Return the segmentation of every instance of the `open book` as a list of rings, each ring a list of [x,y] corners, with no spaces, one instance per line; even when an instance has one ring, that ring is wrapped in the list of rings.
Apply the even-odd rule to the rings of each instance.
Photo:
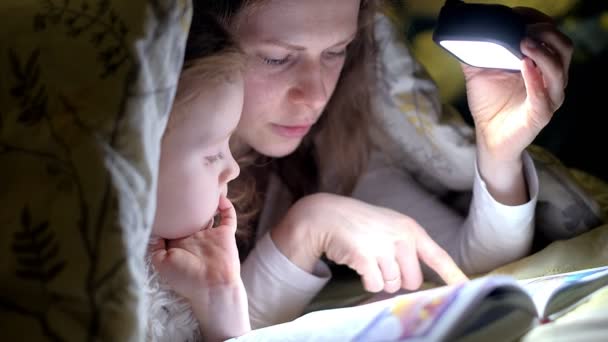
[[[422,341],[458,340],[469,341],[505,340],[513,340],[520,337],[536,325],[549,321],[568,311],[585,300],[591,294],[608,284],[608,266],[586,270],[518,281],[510,276],[493,275],[482,277],[457,286],[445,286],[429,290],[400,295],[352,307],[311,312],[291,322],[256,330],[233,340],[238,341]]]

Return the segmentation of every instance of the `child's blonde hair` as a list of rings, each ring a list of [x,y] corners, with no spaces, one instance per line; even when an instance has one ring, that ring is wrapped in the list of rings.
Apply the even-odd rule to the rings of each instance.
[[[180,81],[193,78],[201,78],[211,82],[233,82],[235,76],[243,72],[245,65],[245,57],[229,32],[214,15],[208,12],[201,11],[195,15],[203,20],[192,21],[185,51],[183,67],[180,77]],[[190,99],[197,94],[199,90],[186,86],[178,86],[174,103],[179,104]]]

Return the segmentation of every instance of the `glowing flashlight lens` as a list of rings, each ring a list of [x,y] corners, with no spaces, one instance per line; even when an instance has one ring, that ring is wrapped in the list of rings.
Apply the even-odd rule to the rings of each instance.
[[[491,68],[498,68],[512,70],[521,70],[521,60],[502,46],[491,42],[475,41],[442,40],[440,44],[467,64],[478,67]]]

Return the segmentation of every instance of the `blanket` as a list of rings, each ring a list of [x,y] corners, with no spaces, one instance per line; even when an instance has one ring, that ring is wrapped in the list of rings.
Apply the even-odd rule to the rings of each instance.
[[[0,37],[0,223],[0,328],[4,341],[144,341],[147,317],[145,297],[141,289],[145,283],[144,256],[154,212],[160,140],[173,99],[177,80],[183,61],[183,53],[190,20],[190,2],[182,0],[2,0],[0,4],[1,33]]]

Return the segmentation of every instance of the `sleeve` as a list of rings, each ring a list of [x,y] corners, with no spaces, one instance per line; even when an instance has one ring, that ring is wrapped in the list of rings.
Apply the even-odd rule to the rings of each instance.
[[[317,264],[313,274],[309,274],[292,263],[277,249],[268,232],[258,242],[242,265],[241,274],[248,296],[250,317],[252,328],[255,329],[292,320],[299,316],[306,306],[325,285],[329,281],[331,274],[327,265],[321,261]]]
[[[354,197],[369,203],[393,209],[411,217],[427,230],[428,234],[450,254],[461,268],[468,274],[484,272],[527,255],[530,248],[534,229],[534,211],[538,194],[538,180],[532,159],[525,153],[524,158],[524,172],[531,200],[524,204],[516,206],[507,206],[499,203],[491,196],[477,170],[474,177],[473,197],[469,210],[468,216],[464,217],[441,202],[437,196],[427,191],[410,177],[408,172],[383,162],[384,159],[377,154],[373,154],[367,172],[362,176],[353,193]]]

